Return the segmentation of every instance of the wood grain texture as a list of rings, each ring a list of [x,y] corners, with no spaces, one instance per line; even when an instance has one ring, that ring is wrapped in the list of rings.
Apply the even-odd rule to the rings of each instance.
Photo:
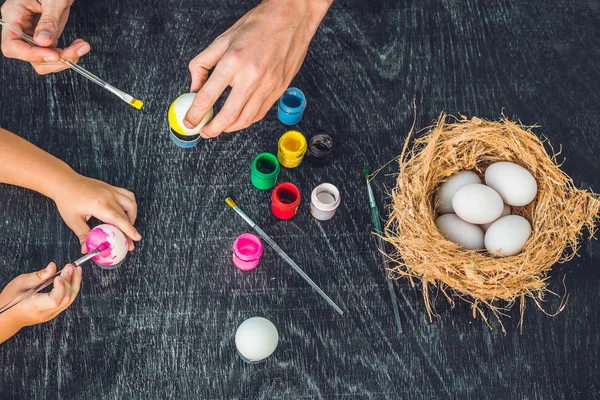
[[[575,261],[553,268],[550,288],[561,294],[564,275],[570,294],[567,310],[552,319],[528,303],[523,336],[517,330],[518,310],[510,312],[505,337],[496,324],[491,332],[464,304],[451,309],[441,295],[435,304],[440,317],[429,323],[419,291],[404,281],[395,282],[404,333],[396,336],[389,296],[373,238],[362,169],[375,169],[398,155],[413,118],[411,102],[416,99],[418,128],[428,126],[441,111],[496,119],[503,113],[526,124],[540,124],[536,132],[549,138],[567,160],[563,167],[579,186],[600,191],[599,146],[596,115],[599,109],[600,7],[597,0],[517,1],[337,1],[326,17],[293,84],[305,92],[309,104],[298,129],[309,134],[321,126],[333,130],[338,147],[334,163],[323,170],[305,166],[282,172],[280,181],[289,180],[300,186],[303,198],[298,216],[287,222],[276,220],[269,212],[269,193],[257,192],[249,183],[249,162],[260,151],[276,152],[276,141],[286,128],[277,121],[275,109],[261,122],[244,131],[200,144],[195,150],[181,150],[169,142],[166,111],[173,98],[189,88],[188,61],[254,5],[254,1],[77,0],[64,39],[84,37],[93,49],[80,63],[103,78],[147,102],[140,113],[71,71],[47,77],[36,76],[30,67],[14,60],[0,59],[0,125],[19,134],[72,165],[79,172],[135,191],[140,209],[137,226],[145,237],[123,267],[112,272],[86,266],[81,294],[69,310],[51,322],[25,329],[0,348],[0,399],[390,399],[487,398],[510,399],[600,399],[598,376],[600,352],[599,241],[584,242]],[[78,243],[47,198],[19,188],[1,186],[0,191],[0,285],[18,275],[41,267],[51,260],[64,263],[78,256]],[[229,195],[286,250],[325,291],[348,312],[341,318],[268,248],[257,271],[245,274],[232,267],[231,244],[248,227],[223,202]],[[280,332],[279,348],[266,363],[250,366],[241,362],[235,351],[234,336],[237,325],[250,316],[263,316],[274,322]],[[324,181],[337,185],[343,201],[333,221],[317,222],[308,212],[310,190]],[[394,183],[395,163],[374,181],[379,200]],[[545,307],[553,311],[560,301],[549,297]]]

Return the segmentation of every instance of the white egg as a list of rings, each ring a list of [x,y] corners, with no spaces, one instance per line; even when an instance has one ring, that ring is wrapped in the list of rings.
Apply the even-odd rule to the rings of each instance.
[[[237,349],[244,361],[252,363],[258,362],[270,356],[276,349],[278,342],[278,331],[272,322],[262,317],[253,317],[244,321],[237,329],[235,337],[235,341]]]
[[[500,195],[491,188],[481,184],[468,184],[457,190],[452,200],[452,205],[455,212],[460,218],[467,222],[474,224],[484,224],[492,222],[499,218],[503,210],[504,204]]]
[[[452,199],[457,190],[463,186],[474,183],[482,183],[479,177],[474,171],[460,171],[450,176],[446,182],[442,183],[436,191],[435,200],[435,204],[437,204],[437,210],[440,214],[453,213],[454,211],[452,205]]]
[[[185,93],[178,97],[174,102],[172,106],[178,124],[181,129],[185,134],[189,136],[193,135],[197,135],[204,126],[209,122],[213,115],[213,107],[207,112],[202,120],[199,125],[192,129],[186,128],[183,122],[184,118],[188,111],[191,107],[194,100],[196,96],[196,93]]]
[[[528,220],[518,215],[510,215],[501,218],[494,222],[488,229],[485,235],[485,246],[489,253],[496,256],[503,257],[511,256],[520,253],[531,235],[531,226]]]
[[[509,205],[505,204],[504,203],[504,207],[502,213],[499,218],[506,216],[511,214],[511,210]],[[484,232],[486,232],[493,222],[485,224],[480,225],[480,226]]]
[[[450,241],[456,243],[469,250],[476,250],[484,248],[484,234],[481,228],[478,226],[464,221],[454,214],[444,214],[437,218],[435,222],[436,225],[444,237]]]
[[[496,190],[506,204],[513,206],[524,206],[530,203],[535,197],[537,193],[537,184],[532,174],[520,165],[509,162],[496,162],[488,167],[485,172],[485,181],[487,185]]]

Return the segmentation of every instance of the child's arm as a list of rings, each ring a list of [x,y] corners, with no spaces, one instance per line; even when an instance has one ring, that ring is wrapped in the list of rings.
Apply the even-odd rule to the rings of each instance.
[[[137,205],[133,193],[125,189],[112,186],[101,181],[85,177],[76,173],[65,163],[19,137],[5,130],[0,127],[0,182],[24,187],[34,190],[47,196],[54,200],[63,219],[78,237],[82,247],[82,251],[85,252],[85,240],[90,229],[86,221],[93,216],[103,221],[114,225],[124,232],[129,238],[137,241],[142,238],[133,225],[137,215]],[[130,251],[134,243],[130,241]]]
[[[59,277],[55,278],[52,291],[48,293],[37,293],[0,315],[0,343],[6,341],[24,327],[48,321],[55,317],[72,303],[78,294],[81,282],[81,267],[74,267],[68,264]],[[6,304],[56,272],[56,266],[53,262],[44,269],[33,273],[20,275],[9,283],[0,294],[0,305]]]

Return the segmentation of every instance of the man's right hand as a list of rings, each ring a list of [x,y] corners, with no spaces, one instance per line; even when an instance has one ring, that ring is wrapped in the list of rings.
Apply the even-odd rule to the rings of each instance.
[[[5,27],[2,30],[2,52],[6,57],[19,59],[31,63],[38,74],[42,75],[56,72],[69,68],[58,59],[62,56],[73,62],[77,62],[79,58],[90,51],[90,44],[81,39],[77,39],[69,46],[64,49],[56,48],[58,40],[65,27],[73,0],[7,0],[1,8],[2,19],[7,23],[27,34],[32,36],[39,47],[31,46]]]

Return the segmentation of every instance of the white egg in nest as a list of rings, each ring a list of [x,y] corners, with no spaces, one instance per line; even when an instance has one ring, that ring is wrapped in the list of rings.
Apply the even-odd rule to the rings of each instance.
[[[483,231],[479,226],[466,222],[458,217],[456,214],[443,214],[436,219],[435,224],[445,238],[450,241],[460,245],[466,249],[473,250],[479,250],[484,248],[484,235]]]
[[[473,171],[463,170],[465,171],[460,171],[452,175],[444,182],[440,185],[435,194],[434,201],[437,207],[437,212],[441,214],[452,213],[454,212],[452,205],[452,199],[457,190],[466,185],[476,183],[480,184],[481,180],[477,174]]]
[[[504,203],[513,206],[524,206],[530,203],[535,197],[537,193],[537,184],[534,177],[528,170],[517,164],[509,162],[497,162],[490,165],[485,172],[485,181],[486,185],[494,189],[501,197]]]
[[[497,220],[489,227],[485,235],[485,247],[490,254],[500,257],[506,257],[518,254],[522,251],[532,232],[531,226],[528,220],[521,216],[515,215],[508,215]]]
[[[502,213],[504,208],[504,204],[500,195],[491,188],[481,184],[469,184],[458,189],[452,199],[452,205],[455,213],[463,220],[472,224],[485,224],[490,223],[499,218]]]

